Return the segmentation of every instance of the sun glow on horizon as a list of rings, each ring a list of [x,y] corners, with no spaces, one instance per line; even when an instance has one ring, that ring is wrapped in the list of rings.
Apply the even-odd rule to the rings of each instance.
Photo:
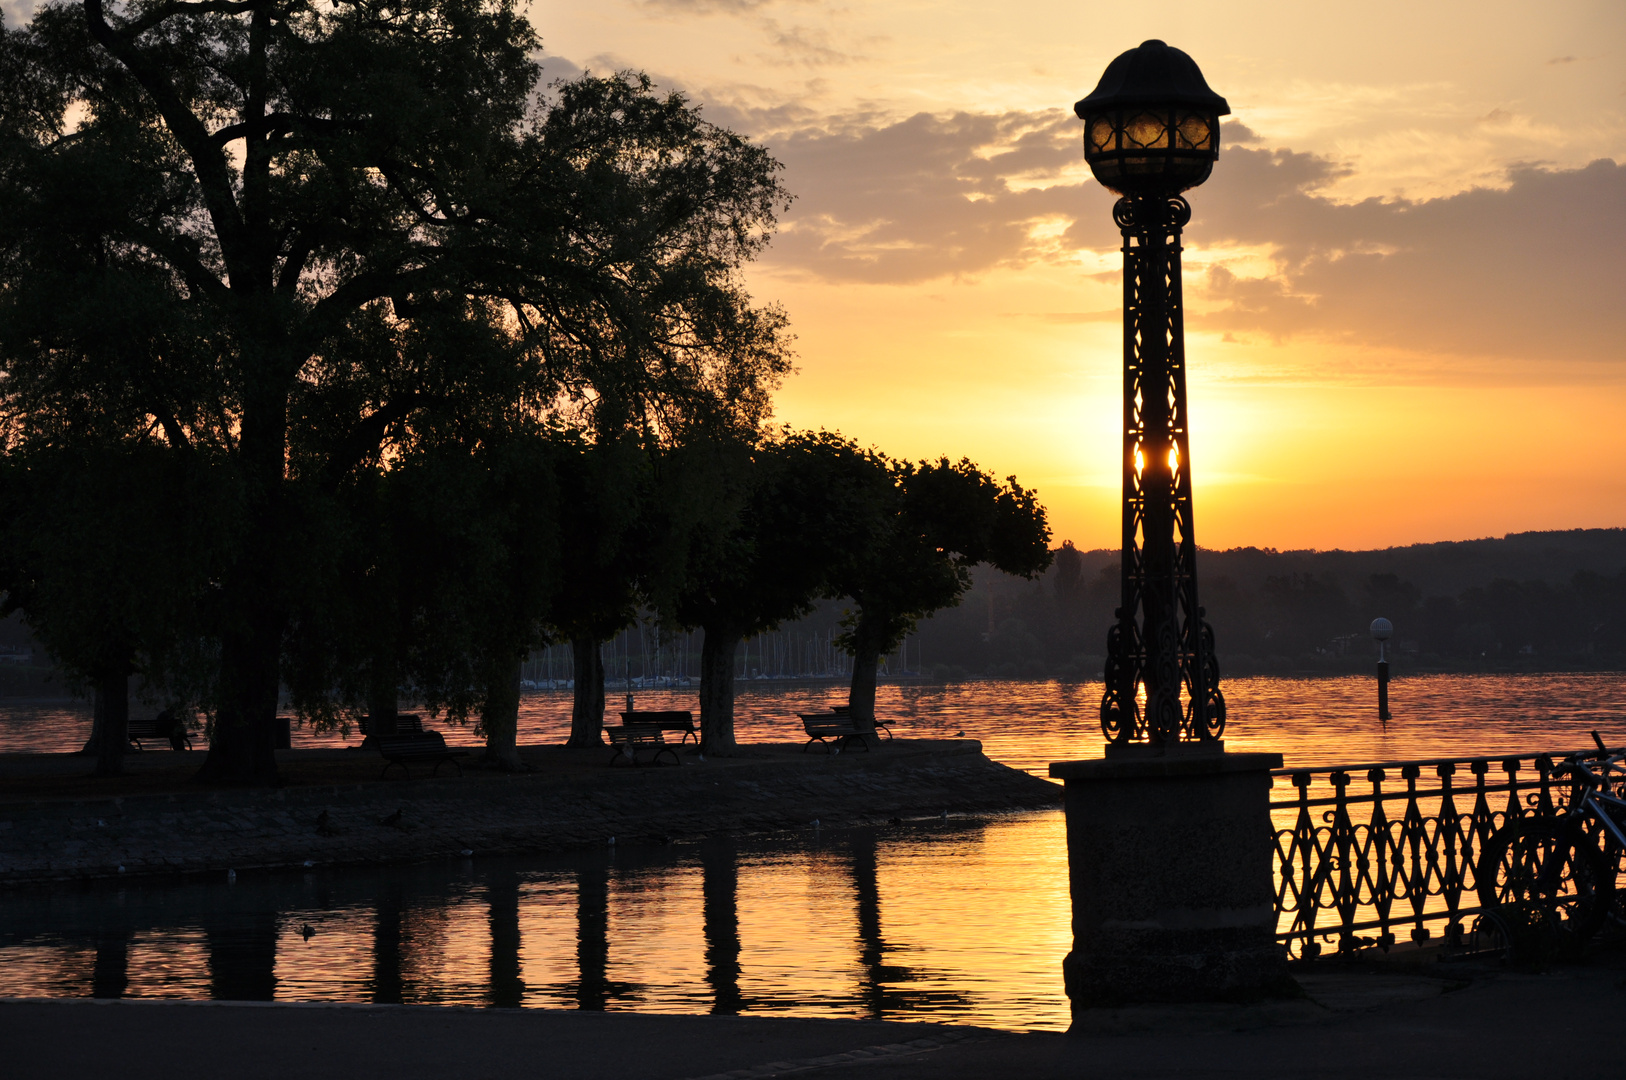
[[[1626,114],[1617,83],[1626,41],[1626,8],[1578,1],[1492,0],[1465,23],[1457,11],[1376,0],[1365,14],[1264,0],[1201,8],[1159,1],[1120,11],[1044,2],[1015,17],[963,0],[856,9],[803,0],[721,4],[611,0],[590,7],[539,2],[529,10],[563,73],[637,66],[702,103],[712,119],[757,139],[786,164],[784,180],[796,199],[770,249],[748,274],[754,296],[783,306],[798,337],[799,370],[775,396],[778,421],[833,429],[902,457],[964,456],[1038,490],[1059,540],[1109,547],[1118,541],[1122,477],[1121,241],[1111,219],[1112,197],[1087,177],[1071,103],[1091,88],[1111,56],[1151,36],[1189,50],[1231,106],[1213,179],[1188,194],[1194,213],[1183,242],[1190,460],[1199,538],[1204,546],[1377,547],[1520,531],[1626,525],[1626,486],[1609,471],[1553,466],[1550,445],[1577,442],[1576,461],[1626,460],[1626,312],[1616,299],[1626,224]]]

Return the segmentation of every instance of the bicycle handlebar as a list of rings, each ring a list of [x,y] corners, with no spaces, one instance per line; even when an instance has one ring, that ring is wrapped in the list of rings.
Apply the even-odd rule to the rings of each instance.
[[[1579,782],[1591,787],[1601,787],[1605,782],[1603,778],[1594,773],[1578,760],[1568,760],[1555,764],[1554,776],[1571,775]]]

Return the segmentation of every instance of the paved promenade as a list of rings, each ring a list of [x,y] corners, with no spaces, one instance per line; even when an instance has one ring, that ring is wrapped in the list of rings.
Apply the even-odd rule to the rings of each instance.
[[[1601,952],[1588,964],[1538,974],[1451,965],[1402,966],[1304,975],[1305,999],[1260,1005],[1157,1007],[1099,1011],[1080,1035],[1020,1034],[922,1024],[417,1007],[58,1001],[0,1002],[0,1037],[7,1078],[171,1080],[175,1077],[229,1075],[240,1080],[353,1080],[376,1077],[392,1080],[675,1080],[799,1076],[837,1080],[1082,1080],[1086,1078],[1427,1078],[1575,1080],[1625,1076],[1619,1037],[1626,1014],[1626,952]]]
[[[468,767],[462,777],[379,780],[380,755],[362,750],[298,750],[278,752],[286,783],[275,789],[203,789],[191,783],[203,754],[165,751],[131,756],[131,776],[108,781],[86,780],[91,762],[75,755],[0,755],[0,884],[158,873],[370,863],[476,855],[541,853],[618,843],[650,843],[720,831],[737,833],[803,827],[815,818],[829,826],[950,813],[981,813],[1059,805],[1060,787],[988,759],[976,740],[896,740],[871,752],[801,753],[799,745],[747,745],[731,759],[685,757],[682,767],[609,767],[610,748],[527,747],[521,752],[533,771],[509,774]],[[95,798],[98,782],[109,795]]]

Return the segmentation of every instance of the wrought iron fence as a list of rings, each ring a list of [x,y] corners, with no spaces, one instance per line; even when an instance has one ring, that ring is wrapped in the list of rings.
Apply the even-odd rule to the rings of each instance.
[[[1478,905],[1475,875],[1477,855],[1490,835],[1508,819],[1528,813],[1551,814],[1570,798],[1569,784],[1552,779],[1553,765],[1565,752],[1503,757],[1429,759],[1275,771],[1271,775],[1296,787],[1296,797],[1271,801],[1279,934],[1293,959],[1311,959],[1328,952],[1344,957],[1369,948],[1389,949],[1401,933],[1419,944],[1439,935],[1447,948],[1471,950],[1475,944]]]

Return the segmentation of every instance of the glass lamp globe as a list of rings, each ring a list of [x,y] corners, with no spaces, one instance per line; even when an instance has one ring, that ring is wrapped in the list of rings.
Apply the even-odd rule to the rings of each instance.
[[[1220,137],[1219,118],[1230,113],[1227,101],[1209,88],[1194,60],[1184,52],[1154,38],[1118,56],[1108,66],[1095,90],[1075,105],[1075,112],[1084,122],[1084,155],[1099,183],[1124,196],[1173,195],[1201,184],[1208,178],[1218,154]]]

